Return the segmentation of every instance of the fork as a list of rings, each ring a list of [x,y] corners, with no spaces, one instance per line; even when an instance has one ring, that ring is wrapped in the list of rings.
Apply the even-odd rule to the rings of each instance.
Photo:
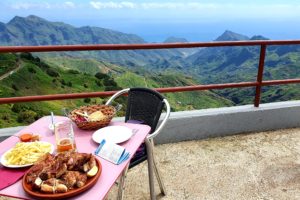
[[[69,114],[70,112],[68,108],[62,108],[61,111],[62,112],[64,116],[69,117]]]
[[[131,135],[133,136],[140,130],[138,129],[132,129],[133,134]]]

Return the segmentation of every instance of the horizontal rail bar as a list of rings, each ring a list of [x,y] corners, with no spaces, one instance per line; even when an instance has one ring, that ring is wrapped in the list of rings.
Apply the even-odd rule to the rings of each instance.
[[[93,97],[106,97],[111,96],[118,91],[109,91],[105,92],[98,92],[82,93],[60,94],[48,95],[32,96],[16,97],[0,98],[0,104],[12,103],[29,102],[39,101],[58,100],[75,99]],[[234,88],[247,87],[253,87],[258,85],[258,82],[242,82],[238,83],[231,83],[217,84],[203,85],[187,86],[179,87],[157,88],[153,88],[161,93],[178,92],[196,91],[216,89]],[[260,84],[263,86],[275,85],[300,83],[300,79],[288,79],[284,80],[274,80],[264,81]]]
[[[0,98],[0,104],[10,103],[27,102],[39,101],[56,100],[74,99],[92,97],[107,97],[113,95],[113,94],[118,91],[111,91],[107,92],[100,92],[82,93],[60,94],[49,95],[31,96],[18,97]],[[216,84],[206,85],[189,86],[181,87],[160,88],[156,88],[154,89],[162,93],[173,92],[195,91],[197,90],[219,89],[220,89],[236,87],[248,87],[255,86],[258,84],[255,82],[242,82],[240,83]]]
[[[81,93],[62,94],[45,95],[33,96],[14,97],[2,98],[0,98],[0,104],[11,103],[27,102],[40,101],[56,100],[75,99],[79,98],[96,97],[106,97],[111,96],[117,91],[110,91],[106,92],[99,92]]]
[[[111,96],[118,91],[109,91],[107,92],[94,92],[82,93],[60,94],[46,95],[34,96],[16,97],[0,98],[0,104],[11,103],[27,102],[40,101],[59,100],[72,99],[77,99],[91,97],[106,97]],[[229,88],[252,87],[257,86],[259,82],[242,82],[240,83],[227,83],[221,84],[199,85],[178,87],[158,88],[154,88],[159,92],[163,93],[174,92],[183,92],[203,90],[222,89]],[[284,80],[274,80],[264,81],[260,84],[263,86],[275,85],[290,84],[300,83],[300,79],[286,79]]]
[[[87,45],[62,45],[40,46],[4,46],[0,47],[0,52],[4,53],[13,52],[41,52],[62,51],[79,51],[102,50],[127,50],[150,49],[158,49],[181,48],[188,48],[207,47],[211,47],[234,46],[244,46],[267,45],[293,45],[300,44],[300,40],[253,40],[249,41],[222,41],[218,42],[184,43],[158,43],[136,44],[103,44]]]
[[[300,83],[300,79],[287,79],[283,80],[275,80],[263,81],[262,84],[264,86],[276,85],[289,84],[293,84]]]
[[[162,93],[175,92],[179,92],[194,91],[203,90],[218,89],[233,88],[248,87],[252,87],[257,85],[257,82],[243,82],[239,83],[232,83],[216,84],[204,85],[188,86],[178,87],[160,88],[156,88],[155,90]]]

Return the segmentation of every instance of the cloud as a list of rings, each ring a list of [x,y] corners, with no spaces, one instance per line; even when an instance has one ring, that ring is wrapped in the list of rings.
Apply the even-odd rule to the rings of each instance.
[[[137,4],[132,2],[99,2],[91,1],[90,4],[93,8],[98,9],[120,9],[127,8],[132,9],[137,8]]]
[[[193,4],[197,4],[199,6],[204,4],[196,3],[182,3],[168,2],[162,3],[164,2],[158,2],[138,3],[126,1],[122,2],[115,2],[111,1],[109,2],[91,1],[90,4],[93,8],[98,9],[175,9],[188,7],[192,7],[196,6]]]
[[[50,3],[52,4],[45,2],[18,2],[14,3],[9,6],[10,8],[19,10],[26,9],[24,10],[35,9],[62,9],[75,8],[76,6],[73,2],[69,1],[65,1],[67,2],[57,3]]]
[[[278,10],[281,9],[287,10],[288,9],[292,9],[298,7],[299,9],[300,4],[289,4],[263,3],[243,3],[239,2],[231,3],[203,3],[195,1],[164,2],[155,1],[149,2],[144,2],[144,3],[136,1],[125,1],[121,2],[117,1],[92,1],[88,3],[93,7],[91,8],[100,9],[162,9],[175,10],[179,9],[186,10],[184,9],[191,10],[205,10],[210,9],[217,10],[222,12],[227,9],[233,10],[233,9],[237,10],[241,9],[244,10],[248,10],[249,8],[261,10],[261,8],[272,9]]]
[[[13,4],[12,3],[11,8],[19,10],[20,9],[25,9],[27,10],[33,8],[39,8],[44,7],[44,8],[48,7],[48,4],[44,3],[28,3],[18,2]]]
[[[69,1],[65,2],[64,1],[64,5],[69,8],[75,8],[75,4],[73,2]]]
[[[218,20],[227,19],[289,19],[293,19],[300,16],[300,2],[293,1],[292,3],[279,3],[279,1],[261,1],[257,0],[249,1],[237,1],[233,2],[232,0],[223,1],[219,0],[212,1],[206,0],[189,0],[185,1],[181,0],[168,0],[164,1],[156,0],[96,0],[85,1],[73,0],[53,1],[50,5],[50,0],[45,0],[41,1],[35,0],[20,0],[16,1],[10,1],[10,3],[5,3],[5,7],[16,10],[41,11],[47,10],[54,13],[57,10],[67,10],[71,9],[76,10],[80,13],[85,12],[92,13],[98,10],[108,11],[110,14],[114,9],[117,13],[113,16],[137,16],[151,19],[154,18],[180,18],[184,19],[189,18],[192,20],[199,20],[214,19]],[[117,12],[121,10],[126,12]],[[131,10],[135,12],[130,12]]]

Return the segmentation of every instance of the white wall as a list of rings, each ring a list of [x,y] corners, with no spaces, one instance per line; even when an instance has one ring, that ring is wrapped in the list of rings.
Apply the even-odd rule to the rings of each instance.
[[[175,112],[171,113],[170,118],[163,130],[156,138],[156,143],[167,143],[184,141],[189,140],[196,140],[210,137],[214,137],[230,135],[242,133],[262,131],[296,127],[300,127],[300,101],[288,101],[285,102],[261,104],[259,108],[256,108],[252,105],[239,106],[224,108],[207,109],[191,111]],[[0,140],[19,131],[23,127],[15,127],[13,128],[0,129]],[[125,118],[117,118],[113,121],[123,121]]]
[[[262,131],[296,127],[300,127],[300,101],[289,101],[287,102],[261,104],[259,108],[256,108],[252,105],[238,106],[225,108],[207,109],[192,111],[175,112],[171,114],[170,118],[164,129],[156,138],[156,143],[168,143],[189,140],[196,140],[211,137],[224,136],[242,133]]]

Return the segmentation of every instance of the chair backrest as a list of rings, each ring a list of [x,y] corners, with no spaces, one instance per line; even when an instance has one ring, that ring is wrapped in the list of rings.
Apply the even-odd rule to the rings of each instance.
[[[127,111],[126,109],[125,123],[129,120],[137,120],[141,121],[145,124],[149,125],[151,128],[151,132],[152,134],[155,130],[157,126],[162,110],[164,106],[164,97],[159,93],[153,90],[146,88],[130,88],[129,93],[128,91]]]

